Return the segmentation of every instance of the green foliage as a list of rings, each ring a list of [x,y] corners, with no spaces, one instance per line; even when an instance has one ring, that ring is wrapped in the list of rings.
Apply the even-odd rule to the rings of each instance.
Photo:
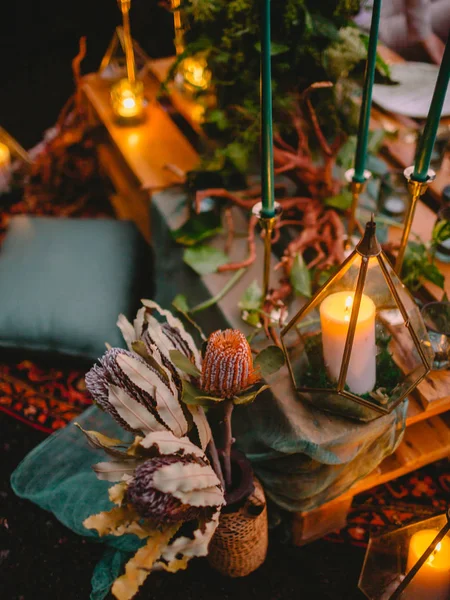
[[[432,234],[432,247],[434,251],[440,243],[441,244],[450,238],[450,221],[446,220],[438,221],[434,227]]]
[[[177,350],[170,350],[169,354],[171,360],[175,365],[179,369],[185,373],[194,377],[199,377],[200,373],[195,365],[183,354]]]
[[[350,208],[352,201],[352,193],[348,190],[344,189],[341,193],[335,196],[328,198],[324,200],[325,205],[329,207],[344,211]]]
[[[394,389],[403,379],[403,375],[401,370],[394,361],[388,347],[391,338],[386,339],[377,339],[378,352],[376,359],[376,377],[375,392],[371,392],[361,395],[362,398],[370,400],[379,400],[384,396],[391,394]],[[301,386],[313,388],[332,389],[336,389],[337,383],[330,380],[327,375],[323,355],[321,333],[310,337],[305,340],[305,350],[307,354],[308,362],[308,367],[300,383]],[[344,389],[349,390],[348,385]]]
[[[213,237],[222,231],[220,215],[213,211],[206,211],[191,217],[179,228],[171,233],[174,240],[181,245],[192,246],[197,244],[205,240]]]
[[[254,327],[260,326],[260,319],[261,317],[260,312],[262,305],[263,295],[262,290],[255,279],[246,290],[239,301],[238,306],[242,310],[241,317],[245,322]]]
[[[290,281],[296,294],[303,296],[307,298],[311,297],[311,274],[303,259],[302,255],[298,253],[295,258],[292,267],[290,275]]]
[[[257,281],[253,279],[253,281],[250,285],[245,291],[238,305],[241,310],[245,310],[249,311],[254,310],[259,310],[261,306],[262,302],[262,291]]]
[[[285,363],[285,358],[283,350],[275,345],[271,345],[259,352],[254,361],[255,368],[259,368],[261,375],[264,379],[278,371]]]
[[[359,30],[354,27],[349,26],[342,29],[338,39],[328,47],[324,53],[324,57],[326,68],[328,73],[334,80],[338,80],[341,76],[347,77],[359,63],[365,59],[367,53],[366,48],[362,40]]]
[[[421,287],[423,280],[427,280],[435,284],[442,289],[444,288],[444,277],[434,262],[434,258],[432,253],[427,248],[424,244],[410,241],[407,247],[402,268],[401,276],[403,283],[407,286],[409,290],[413,292]]]
[[[334,88],[318,90],[313,94],[313,100],[320,122],[330,140],[343,131],[347,133],[355,131],[358,109],[352,77],[361,78],[366,51],[363,36],[351,24],[351,18],[359,8],[358,0],[272,0],[272,67],[274,127],[288,138],[293,132],[288,113],[301,92],[315,82],[329,80],[338,85]],[[254,163],[259,148],[260,57],[260,17],[261,3],[253,0],[185,0],[182,6],[190,26],[186,34],[186,51],[180,58],[202,52],[207,58],[217,99],[216,106],[206,111],[204,127],[207,136],[216,142],[210,156],[206,160],[218,165],[228,160],[243,173]]]
[[[186,248],[183,255],[184,262],[190,266],[198,275],[204,275],[216,272],[219,266],[226,263],[228,259],[227,255],[222,251],[210,246],[202,245]]]

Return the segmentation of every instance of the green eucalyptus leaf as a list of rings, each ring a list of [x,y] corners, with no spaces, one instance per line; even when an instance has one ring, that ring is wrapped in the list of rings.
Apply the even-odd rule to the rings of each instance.
[[[214,123],[220,131],[225,131],[229,125],[228,119],[225,111],[220,109],[213,109],[208,114],[208,123]]]
[[[253,327],[260,327],[261,323],[261,316],[260,311],[254,310],[249,311],[245,310],[244,310],[241,315],[242,320],[246,323]]]
[[[444,289],[445,282],[445,278],[443,274],[439,270],[437,266],[433,263],[429,263],[424,270],[424,277],[431,282],[438,286],[439,288]]]
[[[191,405],[195,405],[206,406],[207,404],[206,402],[198,401],[198,397],[201,395],[201,391],[189,382],[183,379],[182,384],[183,388],[182,395],[182,401],[186,404]]]
[[[200,275],[204,275],[216,272],[218,267],[228,262],[228,258],[226,254],[220,250],[209,246],[203,245],[185,249],[183,258],[184,262]]]
[[[205,240],[213,237],[222,231],[221,219],[219,213],[214,211],[206,211],[192,217],[191,217],[178,229],[171,232],[173,239],[178,243],[185,246],[194,246]]]
[[[185,380],[184,379],[182,383],[183,387],[182,400],[185,404],[205,407],[209,407],[214,404],[215,404],[224,400],[222,398],[209,396],[205,396],[201,390]]]
[[[350,135],[345,142],[341,147],[336,158],[336,163],[344,169],[350,169],[353,165],[357,142],[357,137],[354,135]]]
[[[252,403],[260,393],[270,388],[270,385],[262,385],[257,391],[246,394],[239,395],[233,398],[233,404],[238,405],[243,405]]]
[[[274,42],[271,42],[270,47],[270,52],[271,56],[275,56],[288,52],[291,48],[287,45]],[[258,42],[255,45],[255,49],[259,52],[261,52],[261,44],[262,43]]]
[[[223,154],[225,158],[229,159],[236,169],[242,173],[244,173],[248,170],[249,160],[249,148],[243,143],[237,141],[233,141],[227,145],[227,147],[223,150]]]
[[[187,374],[195,377],[199,377],[200,373],[196,366],[183,354],[177,350],[170,350],[169,352],[170,358],[177,368]]]
[[[290,281],[294,289],[297,294],[308,298],[311,297],[311,279],[310,272],[305,263],[301,254],[298,252],[294,260],[290,275]]]
[[[278,371],[285,363],[285,359],[284,352],[277,345],[272,345],[259,352],[254,361],[255,368],[259,368],[262,377],[265,378]]]
[[[256,310],[260,309],[262,303],[263,295],[262,291],[257,281],[253,279],[253,281],[245,291],[240,300],[238,305],[241,310],[245,310],[249,311]]]
[[[175,309],[184,314],[189,312],[189,307],[186,296],[182,294],[178,294],[174,299],[172,303]]]
[[[345,210],[349,209],[352,203],[352,193],[348,190],[343,190],[341,193],[335,196],[327,198],[324,202],[326,206],[334,208],[341,210]]]
[[[437,246],[445,241],[450,238],[450,221],[446,220],[441,221],[437,222],[433,230],[432,237],[432,242],[433,246]]]
[[[339,41],[340,39],[339,31],[335,24],[330,20],[317,13],[311,16],[313,21],[314,31],[317,36],[323,37],[328,39],[332,41]]]

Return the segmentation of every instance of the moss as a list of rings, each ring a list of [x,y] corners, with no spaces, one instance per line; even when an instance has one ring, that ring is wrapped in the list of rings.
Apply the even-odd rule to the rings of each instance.
[[[322,344],[322,338],[321,334],[305,338],[305,350],[308,360],[308,367],[301,377],[300,383],[301,387],[332,389],[336,389],[336,382],[329,379],[326,369],[323,357]],[[376,359],[376,371],[377,377],[374,389],[384,388],[387,395],[391,395],[394,389],[403,378],[403,374],[401,370],[394,361],[388,347],[391,338],[383,339],[379,338],[377,341],[378,353]],[[360,395],[361,398],[373,401],[375,400],[369,393]],[[344,389],[349,391],[347,384]]]

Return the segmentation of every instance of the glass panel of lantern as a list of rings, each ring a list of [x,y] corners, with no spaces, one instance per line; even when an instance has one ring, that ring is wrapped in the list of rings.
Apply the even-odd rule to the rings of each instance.
[[[281,333],[290,372],[296,389],[300,396],[322,409],[357,420],[368,421],[392,411],[422,379],[431,368],[433,352],[419,311],[414,301],[395,273],[382,252],[375,235],[375,223],[369,222],[363,238],[338,271],[297,314]]]
[[[445,514],[430,518],[375,537],[370,538],[359,582],[359,588],[369,600],[448,600],[450,593],[450,508]]]

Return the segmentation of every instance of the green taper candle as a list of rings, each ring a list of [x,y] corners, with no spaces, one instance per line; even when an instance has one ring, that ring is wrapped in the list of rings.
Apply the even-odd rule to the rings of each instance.
[[[359,124],[353,181],[360,183],[364,183],[365,179],[364,175],[366,160],[371,108],[372,102],[372,94],[376,65],[377,43],[382,0],[374,0],[369,41],[366,67],[365,71],[364,84]]]
[[[261,138],[261,165],[262,187],[262,217],[271,218],[275,216],[274,201],[274,174],[273,151],[272,106],[271,61],[271,39],[270,12],[271,4],[270,0],[262,0],[261,35]]]
[[[431,158],[444,102],[449,82],[450,74],[450,35],[447,41],[434,92],[424,130],[419,142],[417,150],[412,178],[419,182],[426,182]],[[419,87],[421,82],[418,82]]]

